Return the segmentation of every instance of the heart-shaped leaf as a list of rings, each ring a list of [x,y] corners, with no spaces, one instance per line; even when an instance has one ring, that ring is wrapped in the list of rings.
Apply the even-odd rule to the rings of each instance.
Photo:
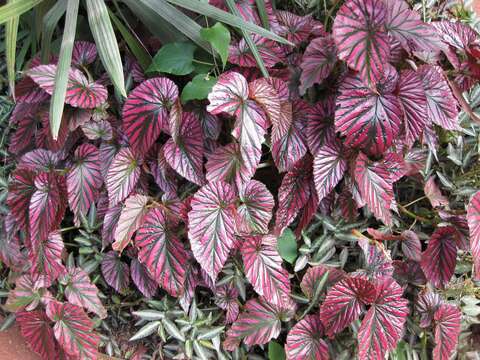
[[[264,184],[256,180],[252,180],[241,188],[239,194],[240,204],[237,208],[237,227],[240,232],[249,233],[260,233],[264,234],[268,233],[268,225],[272,216],[272,211],[275,204],[273,197]]]
[[[215,304],[222,309],[226,310],[225,321],[227,323],[233,323],[237,319],[239,312],[238,292],[237,288],[233,286],[224,285],[216,289],[215,296]]]
[[[147,72],[159,72],[176,75],[186,75],[190,73],[195,69],[193,63],[196,47],[193,43],[187,42],[176,42],[163,45],[154,57],[151,64],[147,70]]]
[[[38,310],[33,311],[23,311],[16,314],[16,321],[20,327],[21,333],[30,349],[41,356],[44,359],[55,359],[60,357],[58,346],[55,341],[54,332],[50,324],[50,320],[46,315],[44,311]]]
[[[11,177],[7,199],[7,203],[11,212],[15,218],[16,221],[21,228],[25,230],[29,229],[29,206],[30,200],[36,189],[34,184],[35,176],[35,172],[27,169],[16,169],[11,173]]]
[[[32,248],[29,255],[29,259],[32,265],[31,270],[32,276],[40,276],[45,277],[45,281],[50,285],[55,280],[66,273],[66,269],[62,262],[62,253],[64,249],[64,245],[60,232],[56,231],[49,234],[47,238],[40,241]]]
[[[288,333],[285,347],[288,360],[329,360],[329,355],[328,346],[325,341],[321,338],[324,334],[324,329],[319,315],[308,315],[303,319],[295,324],[293,328]]]
[[[357,240],[357,243],[363,251],[365,262],[366,273],[370,278],[374,279],[386,277],[392,277],[394,268],[393,270],[392,260],[389,251],[385,249],[382,243],[378,242],[371,242],[367,237],[362,237]]]
[[[451,359],[453,353],[456,348],[461,330],[461,312],[457,307],[451,304],[441,304],[434,314],[435,328],[435,341],[436,345],[433,351],[433,360],[446,360]]]
[[[345,277],[345,272],[327,265],[321,265],[313,266],[308,269],[302,279],[300,286],[304,294],[310,299],[312,299],[319,284],[324,274],[328,272],[328,276],[324,287],[329,287],[341,280]]]
[[[210,43],[220,56],[224,67],[227,63],[229,47],[231,38],[229,30],[220,22],[217,22],[215,25],[209,28],[205,28],[200,30],[200,34],[202,38]]]
[[[97,56],[97,51],[96,46],[94,43],[86,41],[76,41],[73,48],[72,55],[72,63],[79,66],[85,66],[90,64],[94,62]]]

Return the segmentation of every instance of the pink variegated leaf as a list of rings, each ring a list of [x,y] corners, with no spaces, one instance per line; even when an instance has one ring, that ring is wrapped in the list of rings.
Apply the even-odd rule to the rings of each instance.
[[[308,201],[312,190],[310,186],[312,162],[311,158],[307,156],[296,164],[291,171],[285,174],[278,192],[278,207],[275,220],[275,231],[277,234],[281,234],[285,228],[291,224],[299,212],[305,205]]]
[[[125,199],[132,191],[135,187],[140,177],[140,171],[139,160],[133,151],[129,148],[122,148],[114,157],[108,169],[106,177],[106,186],[108,194],[110,207],[114,206]]]
[[[190,254],[189,258],[186,262],[185,267],[185,280],[183,288],[182,294],[179,298],[179,303],[182,308],[185,312],[188,312],[191,304],[194,297],[196,287],[200,284],[200,277],[199,273],[198,266],[194,261],[192,261]]]
[[[74,164],[68,172],[66,182],[67,180],[68,200],[70,208],[74,212],[77,225],[79,224],[81,214],[86,215],[97,197],[103,180],[100,170],[99,157],[99,153],[98,148],[90,144],[82,144],[76,149],[74,157]]]
[[[281,29],[285,32],[285,38],[294,44],[298,45],[309,38],[313,29],[313,20],[311,16],[300,16],[288,11],[276,10],[276,16]]]
[[[454,272],[456,263],[457,245],[459,234],[454,226],[438,227],[430,238],[427,249],[422,253],[421,266],[428,280],[437,288],[444,288],[448,283]]]
[[[416,174],[425,167],[427,158],[427,150],[423,149],[414,148],[405,154],[404,160],[406,173],[404,174],[407,176],[411,176]]]
[[[168,219],[163,210],[156,208],[149,211],[145,217],[144,223],[137,232],[135,243],[139,251],[139,260],[145,265],[153,279],[172,296],[178,296],[182,293],[185,280],[185,263],[188,257],[183,245],[173,232],[168,229]]]
[[[384,72],[390,57],[390,41],[384,25],[387,17],[387,10],[383,1],[379,0],[349,0],[343,4],[337,12],[333,26],[333,33],[338,52],[339,58],[346,61],[348,66],[360,73],[361,78],[369,84],[374,84],[380,79]]]
[[[382,162],[384,166],[388,171],[390,175],[390,180],[392,184],[396,182],[402,178],[406,173],[406,167],[404,158],[402,153],[398,153],[393,151],[388,151],[390,152],[385,153]]]
[[[386,250],[382,243],[375,241],[371,241],[367,237],[362,237],[357,240],[358,245],[359,245],[363,252],[365,261],[365,272],[368,277],[374,279],[385,277],[391,277],[394,271],[390,254],[389,250]]]
[[[178,187],[178,183],[175,172],[166,161],[164,153],[164,146],[159,149],[158,155],[156,161],[151,161],[149,164],[151,173],[156,183],[160,188],[163,191],[167,193],[176,193]]]
[[[62,199],[62,187],[60,184],[63,179],[57,178],[57,175],[52,173],[40,173],[35,179],[35,191],[31,196],[29,208],[30,237],[34,248],[41,241],[46,240],[51,231],[56,230],[61,223],[65,209],[63,204],[66,199]]]
[[[102,231],[102,244],[104,249],[108,245],[114,241],[114,236],[117,225],[124,205],[120,203],[112,207],[108,208],[105,214]]]
[[[60,161],[59,155],[54,153],[51,151],[43,149],[36,149],[22,156],[17,167],[18,168],[23,168],[28,169],[34,171],[41,171],[48,172],[52,170],[57,166]]]
[[[240,232],[248,233],[260,233],[264,234],[268,233],[268,226],[272,216],[272,212],[275,204],[274,199],[272,195],[264,184],[256,180],[252,180],[241,188],[239,194],[240,203],[237,209],[237,227]]]
[[[249,97],[257,102],[262,108],[268,117],[272,124],[278,124],[281,120],[281,105],[280,98],[275,88],[271,85],[267,79],[261,78],[249,83]]]
[[[234,322],[237,318],[239,313],[238,291],[236,287],[227,285],[222,286],[217,288],[215,292],[215,304],[222,309],[226,311],[225,318],[225,323],[229,324]]]
[[[363,200],[365,201],[368,207],[378,219],[382,220],[387,225],[392,225],[392,215],[390,209],[394,198],[393,189],[388,170],[381,164],[377,163],[371,163],[363,153],[360,153],[356,159],[355,168],[355,180],[358,185],[359,191]]]
[[[47,316],[55,323],[53,330],[55,337],[63,351],[72,357],[76,357],[87,360],[90,359],[96,359],[98,354],[97,348],[101,339],[93,330],[94,323],[90,320],[81,307],[68,303],[61,303],[56,301],[52,301],[48,303],[46,310]]]
[[[168,119],[168,131],[172,138],[175,143],[177,143],[180,133],[182,124],[183,114],[183,110],[181,102],[179,98],[177,98],[171,107]]]
[[[260,161],[261,152],[254,148],[249,148],[244,151],[242,155],[239,144],[235,143],[231,143],[224,146],[218,147],[215,151],[208,155],[208,160],[206,164],[206,168],[207,172],[206,177],[208,181],[223,181],[240,188],[250,180],[254,175]]]
[[[322,264],[315,266],[308,268],[308,269],[302,279],[300,286],[304,294],[310,299],[312,299],[314,295],[316,289],[319,285],[322,278],[326,272],[328,272],[328,276],[324,287],[329,287],[341,280],[345,277],[345,272],[341,270]]]
[[[204,138],[213,140],[217,140],[220,134],[222,126],[220,119],[215,115],[211,114],[206,111],[204,107],[203,107],[198,110],[194,112],[196,112],[200,121]]]
[[[431,51],[436,52],[440,50],[441,46],[440,40],[433,27],[429,24],[425,23],[420,19],[420,15],[415,11],[410,9],[409,4],[403,0],[386,0],[385,3],[387,10],[385,28],[394,39],[398,41],[405,50],[409,52],[418,51]]]
[[[26,115],[21,117],[17,122],[17,126],[16,131],[11,135],[10,140],[9,151],[19,156],[33,147],[33,140],[35,137],[38,130],[39,119],[36,113],[27,113]]]
[[[306,140],[304,137],[304,129],[305,125],[301,118],[295,118],[295,117],[289,121],[281,121],[284,123],[291,123],[286,133],[282,136],[277,141],[273,141],[271,150],[273,159],[277,168],[281,172],[290,171],[293,167],[307,152]],[[289,116],[292,112],[292,104],[288,102],[284,102],[282,105],[282,116]]]
[[[97,107],[106,102],[108,94],[106,88],[97,82],[91,83],[79,69],[71,68],[69,72],[66,94],[65,103],[75,107],[90,109]],[[41,65],[27,71],[26,74],[50,95],[52,94],[55,86],[55,77],[57,66],[55,65]]]
[[[113,249],[121,253],[130,243],[134,233],[142,224],[144,220],[144,217],[148,210],[147,206],[149,199],[148,197],[140,194],[133,194],[125,200],[125,204],[121,212],[115,231],[114,237],[115,241],[112,245]]]
[[[417,262],[421,261],[421,243],[419,238],[417,234],[410,230],[404,230],[401,235],[403,239],[401,243],[402,252],[407,258]]]
[[[64,244],[61,235],[58,231],[49,233],[48,237],[35,244],[30,251],[29,260],[32,266],[31,269],[32,276],[40,276],[45,278],[45,280],[48,284],[52,284],[56,279],[66,274],[67,271],[62,262],[62,254],[64,250]]]
[[[80,268],[72,268],[68,270],[68,274],[66,278],[67,284],[65,288],[65,295],[68,301],[73,304],[84,308],[89,311],[93,312],[101,318],[106,318],[107,312],[98,296],[99,290],[91,281],[87,273]]]
[[[422,81],[415,71],[406,69],[401,72],[398,84],[398,97],[403,108],[405,123],[406,144],[413,144],[421,135],[427,121],[427,100]]]
[[[52,328],[50,319],[47,317],[45,312],[41,310],[37,310],[33,311],[23,311],[16,314],[16,321],[20,327],[20,331],[30,349],[34,352],[40,355],[42,359],[47,360],[60,358],[59,350],[55,340],[53,328]]]
[[[251,34],[251,38],[256,46],[261,57],[266,67],[269,68],[273,67],[274,65],[283,61],[285,56],[284,52],[278,43],[274,41],[255,34]],[[242,67],[258,67],[257,63],[246,41],[242,38],[239,42],[230,46],[228,62],[236,64]]]
[[[444,21],[438,21],[431,23],[436,30],[442,41],[446,44],[460,51],[467,52],[470,46],[478,40],[478,34],[468,25],[461,22],[454,22],[446,20]]]
[[[318,196],[315,189],[315,185],[312,178],[309,183],[310,191],[309,189],[310,195],[307,202],[304,206],[300,211],[298,215],[298,224],[295,230],[295,234],[299,237],[304,229],[308,226],[315,216],[321,204],[319,200],[318,201]],[[329,200],[327,196],[322,202]],[[334,197],[333,191],[332,196]]]
[[[101,268],[102,274],[107,284],[114,288],[118,292],[123,292],[128,288],[130,281],[130,274],[128,265],[121,260],[118,254],[114,251],[108,251],[104,256],[101,263]]]
[[[364,85],[360,79],[354,75],[350,74],[342,83],[340,87],[340,94],[337,99],[337,108],[335,114],[335,127],[342,135],[346,136],[345,145],[362,149],[372,155],[379,155],[392,145],[394,139],[399,133],[403,115],[400,100],[391,92],[395,87],[396,83],[395,78],[396,74],[396,70],[388,67],[391,71],[383,82],[376,86],[383,88],[379,91],[373,91]]]
[[[293,309],[288,310],[276,305],[270,304],[261,298],[248,300],[238,318],[227,332],[227,338],[225,342],[233,345],[243,339],[244,343],[249,346],[259,344],[259,345],[268,343],[272,339],[279,336],[281,328],[281,319],[291,318]],[[226,350],[233,350],[228,345]]]
[[[39,304],[41,300],[42,296],[42,290],[41,290],[32,276],[31,273],[27,272],[16,279],[15,284],[15,289],[10,290],[8,296],[6,303],[4,304],[4,308],[9,311],[13,312],[17,312],[25,310],[30,311],[34,310]]]
[[[180,175],[184,177],[188,180],[200,186],[204,184],[205,180],[203,172],[203,136],[201,126],[198,117],[193,113],[185,112],[182,117],[181,126],[178,133],[176,143],[174,138],[168,140],[163,149],[166,162]]]
[[[69,130],[73,132],[74,130],[88,122],[92,119],[92,111],[87,109],[75,108],[71,108],[69,109],[65,109],[64,112],[65,119],[68,124]]]
[[[324,328],[321,322],[319,315],[308,315],[296,324],[289,332],[287,336],[285,347],[286,356],[288,360],[330,360],[327,342],[320,338],[324,335]]]
[[[415,261],[409,260],[402,261],[398,260],[394,260],[393,263],[394,268],[394,272],[393,277],[403,286],[408,284],[412,284],[418,286],[424,286],[427,282],[425,275],[419,263]]]
[[[416,301],[415,306],[416,310],[420,316],[420,327],[427,328],[431,326],[434,319],[434,315],[441,304],[442,305],[443,301],[438,293],[425,289],[425,290],[420,293]]]
[[[26,263],[26,259],[23,255],[20,250],[20,243],[19,238],[16,234],[12,234],[11,230],[9,231],[4,223],[0,223],[0,260],[2,263],[16,272],[21,272],[23,267]]]
[[[95,140],[99,139],[107,141],[112,140],[113,136],[113,132],[111,124],[106,120],[101,120],[99,121],[89,121],[82,125],[81,124],[81,128],[84,134],[87,138],[91,140]]]
[[[287,305],[290,301],[290,287],[289,274],[282,266],[282,259],[279,254],[277,248],[277,241],[276,236],[268,235],[262,236],[252,236],[245,239],[240,250],[241,250],[246,276],[256,292],[271,304],[280,305]]]
[[[476,192],[471,198],[468,205],[467,210],[467,217],[468,225],[470,236],[470,245],[471,253],[473,258],[475,271],[474,270],[476,280],[480,280],[480,192]]]
[[[11,173],[11,178],[7,198],[7,204],[16,221],[21,228],[26,231],[29,229],[29,206],[30,200],[36,189],[34,182],[36,174],[32,170],[18,168]]]
[[[436,183],[434,177],[429,177],[429,179],[425,182],[424,187],[424,192],[426,196],[430,202],[433,208],[444,208],[449,206],[449,201],[447,197],[442,194],[440,189]]]
[[[284,137],[291,136],[289,133],[290,131],[294,131],[292,123],[293,123],[293,109],[292,104],[288,101],[282,101],[280,104],[280,115],[277,122],[273,122],[272,127],[272,133],[271,137],[272,143],[280,144],[276,146],[279,147],[285,142]]]
[[[427,99],[427,112],[428,118],[436,124],[447,130],[459,130],[458,117],[459,112],[457,108],[457,102],[451,91],[447,82],[440,68],[428,65],[424,65],[418,68],[417,73],[421,78]]]
[[[395,349],[398,342],[402,337],[407,316],[409,312],[408,305],[408,301],[402,297],[403,289],[390,277],[386,277],[377,281],[376,286],[376,296],[370,308],[364,318],[358,331],[359,351],[359,360],[383,360],[388,352]]]
[[[99,147],[100,168],[102,175],[104,178],[106,184],[106,180],[109,168],[119,150],[117,146],[116,145],[109,142],[102,142]],[[108,186],[107,189],[108,191]]]
[[[321,84],[330,74],[334,67],[337,60],[337,52],[334,40],[329,34],[329,36],[317,38],[311,41],[307,47],[302,58],[302,63],[299,65],[302,70],[300,81],[300,93],[301,95],[305,94],[306,90],[316,84]]]
[[[50,127],[49,112],[45,110],[43,111],[39,111],[38,115],[42,126],[36,133],[35,141],[37,148],[45,148],[52,151],[56,153],[65,148],[68,139],[70,134],[68,120],[69,122],[68,113],[64,111],[62,118],[57,139],[53,138]]]
[[[144,155],[157,139],[163,129],[168,129],[168,113],[178,97],[178,88],[171,80],[161,77],[157,77],[145,81],[135,88],[129,95],[123,107],[123,128],[128,138],[133,149]]]
[[[85,66],[90,64],[94,62],[97,56],[97,51],[96,46],[94,43],[86,41],[75,41],[72,54],[72,63],[79,66]]]
[[[321,320],[325,328],[327,336],[331,337],[340,332],[352,322],[358,318],[362,312],[366,304],[372,303],[375,299],[376,293],[376,289],[373,283],[362,277],[347,277],[334,285],[328,292],[326,298],[321,307],[320,312]]]
[[[353,221],[358,215],[358,207],[356,202],[353,197],[352,193],[344,186],[337,199],[339,210],[342,216],[346,219]]]
[[[130,266],[131,277],[133,282],[142,294],[147,298],[151,298],[157,293],[158,286],[157,282],[151,277],[145,265],[141,263],[136,259],[132,259]]]
[[[315,156],[313,164],[313,177],[319,201],[323,200],[335,187],[341,180],[347,168],[347,162],[343,157],[341,149],[337,142],[332,142],[330,143],[325,143],[318,151]]]
[[[188,235],[193,253],[195,258],[210,277],[214,281],[221,270],[227,259],[230,251],[234,244],[235,222],[235,209],[234,204],[235,198],[235,194],[232,188],[228,184],[221,182],[212,182],[202,187],[193,197],[190,205],[192,210],[188,213],[188,225],[189,223]]]
[[[25,77],[15,84],[15,98],[17,102],[17,106],[22,103],[26,105],[39,104],[46,100],[50,97],[49,93],[48,93],[40,87],[29,77]]]
[[[461,329],[461,319],[462,315],[457,306],[450,304],[441,304],[434,314],[435,330],[435,341],[436,345],[433,351],[433,360],[450,360],[457,346]]]

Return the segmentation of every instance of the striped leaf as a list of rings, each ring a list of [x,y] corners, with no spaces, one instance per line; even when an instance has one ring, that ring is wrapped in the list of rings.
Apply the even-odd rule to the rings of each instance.
[[[132,280],[135,285],[146,298],[152,298],[156,294],[158,287],[157,282],[152,278],[144,264],[140,263],[140,261],[136,259],[132,259],[130,266],[130,269]]]
[[[123,292],[128,289],[130,281],[130,274],[128,265],[121,260],[117,252],[113,251],[108,251],[104,256],[101,263],[101,268],[102,274],[107,284],[114,288],[118,292]]]
[[[14,18],[19,16],[28,11],[43,1],[44,0],[22,0],[17,2],[11,2],[7,4],[0,7],[0,25]]]
[[[52,359],[60,357],[58,346],[55,341],[54,332],[50,324],[50,320],[44,311],[40,310],[35,310],[33,311],[23,311],[16,314],[16,321],[20,327],[20,331],[26,342],[29,348],[39,355],[44,359]]]
[[[126,199],[135,187],[140,177],[140,171],[139,160],[135,155],[130,148],[122,148],[114,157],[108,170],[106,178],[106,186],[108,194],[110,207],[111,207]]]
[[[434,334],[435,336],[435,342],[436,346],[433,350],[433,360],[450,360],[457,346],[461,329],[461,321],[462,315],[459,309],[455,305],[449,304],[441,304],[434,314],[435,326]]]
[[[31,269],[32,276],[37,276],[44,277],[47,284],[51,284],[58,278],[66,274],[66,269],[62,262],[62,253],[64,249],[64,245],[63,240],[59,232],[55,231],[50,233],[47,238],[34,245],[30,251],[29,259],[32,266]]]
[[[246,234],[255,233],[259,233],[264,234],[268,233],[268,226],[272,216],[272,212],[275,204],[273,197],[264,184],[256,180],[252,180],[240,188],[239,196],[240,202],[237,208],[237,227],[238,231]]]
[[[474,262],[475,272],[475,278],[480,280],[480,192],[476,192],[472,197],[469,202],[467,209],[467,218],[470,235],[470,247]]]
[[[319,315],[308,315],[297,323],[288,333],[285,346],[287,359],[292,360],[309,360],[313,359],[318,360],[327,360],[330,358],[327,343],[321,338],[324,334],[324,329]]]

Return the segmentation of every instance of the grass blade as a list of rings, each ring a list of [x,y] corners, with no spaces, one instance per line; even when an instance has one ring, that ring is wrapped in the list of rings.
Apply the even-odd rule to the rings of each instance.
[[[109,10],[109,14],[111,19],[115,26],[117,28],[127,44],[130,50],[138,61],[140,65],[144,71],[148,68],[152,61],[152,58],[135,36],[134,37],[122,22],[114,13]]]
[[[266,68],[262,58],[259,52],[248,31],[247,31],[241,27],[241,32],[255,59],[259,68],[261,71],[263,76],[268,78],[269,74]],[[236,16],[240,17],[240,13],[235,5],[234,0],[226,0],[227,5],[230,11]]]
[[[67,0],[58,0],[55,4],[45,15],[43,18],[42,33],[42,42],[41,57],[42,63],[47,63],[50,57],[52,38],[54,31],[60,19],[66,11],[67,4]]]
[[[49,116],[50,122],[50,126],[53,138],[57,139],[61,123],[67,87],[72,55],[73,47],[75,36],[77,19],[79,4],[79,0],[69,0],[66,11],[66,19],[57,68],[55,78],[55,85],[50,104],[50,112]]]
[[[287,40],[270,31],[256,25],[250,22],[244,21],[241,17],[230,14],[204,2],[197,0],[166,0],[170,3],[186,9],[203,15],[224,23],[241,29],[247,31],[255,33],[262,36],[284,44],[294,45]]]
[[[4,23],[15,17],[19,16],[28,11],[38,4],[44,0],[22,0],[17,2],[11,2],[5,5],[0,7],[0,24]]]
[[[263,0],[255,0],[257,8],[262,24],[265,29],[270,30],[270,25],[267,12],[266,9],[265,1]]]
[[[95,40],[100,58],[115,87],[123,97],[127,97],[125,86],[123,68],[117,41],[104,0],[86,0],[88,17],[89,22],[92,33]]]
[[[195,43],[210,53],[211,49],[207,42],[201,38],[200,33],[202,27],[189,17],[164,0],[138,0],[153,11]]]
[[[15,64],[16,51],[17,39],[19,20],[19,16],[16,16],[7,21],[5,31],[6,53],[7,74],[10,92],[15,100],[15,81],[16,77]],[[8,4],[14,3],[20,0],[9,0]]]

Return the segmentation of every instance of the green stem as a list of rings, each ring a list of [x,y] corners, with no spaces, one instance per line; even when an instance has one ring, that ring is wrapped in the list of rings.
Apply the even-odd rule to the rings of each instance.
[[[425,196],[423,196],[419,198],[403,206],[406,208],[422,200],[428,198]]]
[[[75,230],[79,228],[75,226],[72,226],[70,227],[63,228],[59,230],[61,233],[66,232],[73,230]]]
[[[201,64],[203,64],[211,66],[215,66],[215,64],[207,62],[194,59],[193,58],[193,62]]]
[[[418,215],[408,210],[403,206],[399,204],[398,203],[398,207],[403,213],[416,220],[429,223],[432,223],[432,220],[426,218]]]

